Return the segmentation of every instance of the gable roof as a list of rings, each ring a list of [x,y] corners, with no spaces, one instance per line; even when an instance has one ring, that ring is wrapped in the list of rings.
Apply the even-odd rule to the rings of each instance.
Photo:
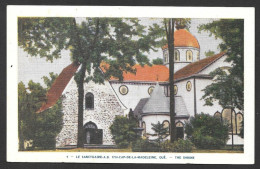
[[[62,94],[62,93],[69,82],[74,75],[74,74],[77,70],[79,66],[80,65],[76,63],[72,63],[65,68],[63,70],[60,74],[56,79],[49,90],[46,96],[47,100],[46,101],[37,112],[41,112],[53,106],[57,102],[59,98]]]
[[[219,59],[227,53],[223,52],[220,52],[222,53],[216,54],[216,55],[205,58],[196,62],[191,63],[179,70],[174,74],[174,78],[175,80],[184,78],[189,77],[193,75],[198,73],[213,63],[217,60]]]
[[[164,65],[154,65],[150,66],[146,65],[142,66],[138,64],[137,64],[133,66],[133,69],[136,69],[136,74],[135,74],[128,72],[123,72],[123,81],[136,81],[153,82],[168,82],[169,76],[169,69]],[[105,69],[106,66],[107,68],[108,64],[103,63],[101,67],[101,68],[103,72],[107,71]],[[117,78],[113,77],[111,77],[110,80],[118,80]]]

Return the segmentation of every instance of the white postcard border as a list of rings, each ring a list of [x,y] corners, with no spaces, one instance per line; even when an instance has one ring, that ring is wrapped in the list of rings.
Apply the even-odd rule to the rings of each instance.
[[[255,8],[249,8],[211,7],[125,7],[119,6],[115,7],[93,6],[7,6],[7,161],[12,162],[72,162],[123,163],[182,163],[217,164],[254,164],[255,126],[255,110],[254,106],[255,100],[255,49]],[[244,80],[245,84],[244,97],[244,113],[245,128],[244,141],[244,153],[167,153],[124,153],[72,152],[18,152],[18,102],[17,98],[18,92],[17,88],[18,80],[18,59],[17,55],[18,51],[17,32],[17,17],[33,17],[47,16],[58,17],[148,17],[161,18],[165,17],[186,18],[239,18],[244,19],[244,37],[245,55]],[[196,159],[183,159],[179,160],[174,156],[192,156]],[[75,158],[82,155],[87,156],[105,156],[102,158]],[[153,158],[149,156],[154,156],[158,159],[132,159],[136,156],[143,156],[143,158]],[[131,159],[123,159],[123,156],[130,156]],[[109,155],[109,159],[103,158]]]

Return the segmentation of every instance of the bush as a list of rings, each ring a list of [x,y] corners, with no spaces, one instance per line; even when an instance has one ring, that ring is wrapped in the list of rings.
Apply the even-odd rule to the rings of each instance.
[[[136,140],[134,143],[133,141],[132,147],[132,151],[135,152],[156,152],[160,151],[160,147],[156,144],[157,143],[151,142],[147,139],[140,139]]]
[[[132,142],[136,140],[137,138],[137,136],[134,130],[133,130],[136,126],[137,128],[137,123],[135,119],[128,119],[127,117],[121,116],[116,116],[116,117],[113,123],[110,127],[110,131],[111,131],[113,138],[115,142],[119,149],[120,148],[127,148],[130,144]]]
[[[161,146],[161,151],[164,152],[190,152],[192,151],[193,143],[189,140],[178,139],[178,140],[173,143],[172,143],[168,140],[162,143]]]
[[[225,146],[228,139],[228,125],[222,123],[218,118],[205,114],[202,113],[195,116],[196,117],[191,117],[190,121],[186,123],[185,131],[187,135],[187,138],[191,140],[192,142],[197,148],[210,149],[221,148],[219,147]]]

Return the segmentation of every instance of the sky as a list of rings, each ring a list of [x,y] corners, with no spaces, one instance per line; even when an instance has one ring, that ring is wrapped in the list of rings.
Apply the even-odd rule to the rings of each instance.
[[[40,83],[44,86],[42,76],[49,76],[49,72],[53,72],[59,74],[65,67],[71,63],[70,56],[70,52],[65,50],[61,51],[61,58],[53,61],[52,63],[44,58],[40,58],[39,56],[35,57],[36,56],[31,56],[25,52],[20,48],[18,48],[18,82],[22,81],[26,86],[30,80]],[[221,40],[217,39],[213,36],[209,38],[209,33],[204,31],[198,34],[198,27],[199,25],[208,23],[213,21],[215,19],[191,19],[191,22],[189,30],[197,39],[200,45],[200,57],[201,59],[205,58],[205,52],[209,50],[213,51],[216,53],[220,53],[218,46],[221,42]],[[156,52],[150,52],[147,57],[151,60],[157,58],[162,58],[163,54],[161,48]],[[159,23],[159,20],[157,19],[140,18],[142,24],[146,25],[150,25],[154,23],[154,22]],[[80,22],[81,18],[77,18],[77,22]]]

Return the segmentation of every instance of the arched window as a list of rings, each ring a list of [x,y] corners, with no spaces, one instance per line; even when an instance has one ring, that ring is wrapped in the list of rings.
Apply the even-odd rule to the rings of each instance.
[[[176,134],[178,140],[179,138],[182,139],[184,138],[184,126],[182,122],[180,121],[176,123],[176,131],[177,133]]]
[[[174,85],[174,95],[177,95],[178,89],[177,85]]]
[[[186,84],[186,87],[187,91],[191,91],[192,85],[190,81],[189,80]]]
[[[236,121],[237,125],[236,123],[237,129],[237,134],[240,134],[240,130],[242,126],[243,116],[243,114],[239,112],[239,113],[236,114]]]
[[[191,62],[192,62],[193,58],[193,54],[191,50],[187,50],[186,53],[186,61]]]
[[[164,53],[164,62],[167,63],[168,63],[168,50],[165,50]]]
[[[174,53],[174,61],[180,61],[180,54],[179,50],[175,50]]]
[[[94,95],[91,93],[87,93],[85,96],[85,108],[88,109],[94,109]]]
[[[214,115],[214,117],[221,119],[221,113],[217,111]]]
[[[170,125],[169,121],[165,120],[164,122],[163,120],[163,126],[164,128],[168,128],[168,130],[167,134],[171,133],[170,132]]]
[[[146,124],[143,120],[142,124],[143,132],[143,136],[146,136]]]
[[[224,109],[222,112],[222,120],[223,122],[228,124],[229,128],[229,133],[232,133],[232,127],[233,129],[233,134],[236,134],[236,115],[234,111],[232,113],[232,126],[231,123],[231,109]]]
[[[150,86],[148,89],[148,94],[151,95],[154,89],[154,86]]]

